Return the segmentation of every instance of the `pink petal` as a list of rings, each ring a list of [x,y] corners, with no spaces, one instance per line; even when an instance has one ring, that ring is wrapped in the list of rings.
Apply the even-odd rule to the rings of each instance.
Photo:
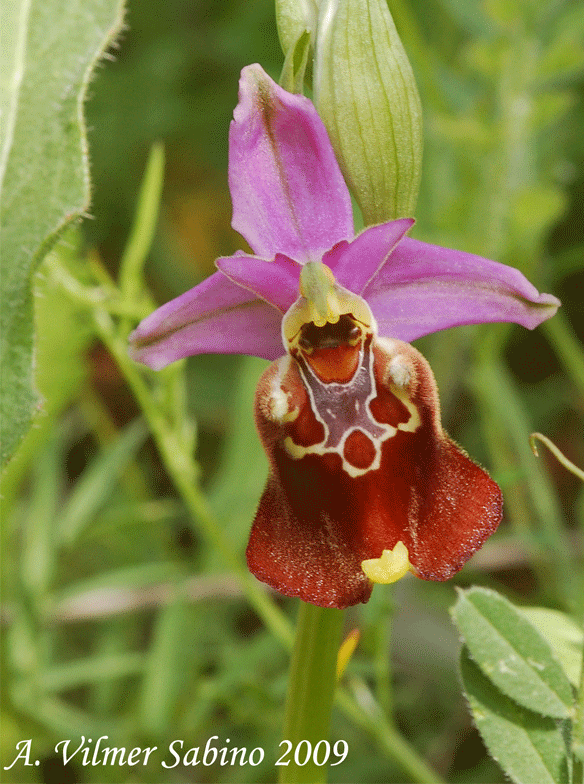
[[[279,254],[272,262],[245,254],[240,251],[232,256],[216,259],[216,264],[222,273],[239,286],[247,289],[285,313],[298,297],[299,283],[299,278],[301,267],[299,263]]]
[[[273,360],[284,353],[281,340],[281,313],[274,307],[233,283],[218,271],[197,286],[159,308],[140,323],[130,336],[130,356],[156,370],[184,357],[202,353],[236,353],[253,355]]]
[[[425,243],[406,237],[397,246],[388,260],[367,286],[363,293],[378,323],[379,333],[409,342],[424,335],[454,326],[492,322],[514,322],[532,329],[554,314],[561,303],[552,295],[540,294],[517,269],[478,256]]]
[[[353,223],[351,201],[324,126],[311,102],[303,96],[290,94],[281,88],[256,64],[244,68],[241,75],[239,100],[230,129],[229,180],[233,206],[233,226],[247,241],[258,256],[272,258],[279,252],[299,261],[319,260],[322,253],[340,241],[353,235]]]
[[[349,243],[341,243],[324,255],[323,262],[333,270],[336,280],[343,286],[354,293],[361,295],[367,285],[380,269],[388,260],[389,256],[415,222],[413,218],[405,218],[366,228]]]

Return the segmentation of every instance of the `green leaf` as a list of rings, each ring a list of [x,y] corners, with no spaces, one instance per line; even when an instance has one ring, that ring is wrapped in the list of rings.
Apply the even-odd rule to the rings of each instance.
[[[134,675],[142,671],[144,664],[144,654],[137,652],[129,652],[115,655],[107,655],[95,656],[69,662],[46,669],[42,674],[41,683],[42,688],[48,692],[57,692],[75,688],[89,683]]]
[[[569,679],[574,686],[578,687],[580,680],[584,640],[584,633],[581,627],[571,618],[560,611],[539,607],[527,607],[520,610],[549,644],[557,658],[562,665]]]
[[[552,718],[539,715],[519,706],[495,688],[471,659],[467,649],[463,648],[461,656],[461,675],[475,723],[490,753],[516,784],[568,784],[571,779],[569,758],[562,726]]]
[[[45,413],[56,415],[64,409],[78,392],[88,374],[85,352],[94,336],[90,318],[84,306],[70,297],[46,267],[46,262],[53,258],[73,269],[81,253],[82,236],[78,227],[72,227],[63,236],[41,266],[34,285],[34,306],[35,354],[34,381],[36,388],[43,398]]]
[[[466,591],[459,591],[458,601],[452,610],[454,620],[463,635],[471,655],[484,674],[505,694],[526,708],[550,717],[567,718],[574,704],[570,684],[562,668],[554,658],[550,647],[521,612],[502,596],[493,591],[481,588],[472,588]]]
[[[120,263],[120,287],[123,297],[128,300],[136,299],[141,290],[143,282],[143,270],[156,230],[165,171],[165,153],[162,142],[157,142],[152,145],[144,175],[141,183],[137,206],[131,233],[129,238]]]
[[[154,638],[147,659],[141,696],[141,708],[140,715],[143,728],[149,733],[160,734],[169,726],[177,703],[185,686],[185,679],[188,674],[185,670],[185,647],[188,643],[188,636],[186,632],[190,615],[188,605],[184,599],[178,598],[161,608],[157,616],[154,632]]]
[[[116,482],[125,466],[142,445],[147,435],[147,430],[143,420],[136,419],[124,429],[117,441],[106,449],[86,468],[71,494],[59,524],[59,538],[66,544],[71,544],[83,529],[94,517],[107,501]]]
[[[0,395],[2,402],[2,465],[10,457],[27,430],[35,407],[39,402],[32,380],[33,320],[31,281],[36,268],[65,226],[89,209],[89,179],[83,108],[86,89],[96,61],[121,27],[123,3],[119,0],[71,0],[64,9],[56,0],[16,0],[5,7],[2,22],[3,41],[0,73],[5,89],[2,100],[3,121],[0,145],[0,182],[2,197],[0,220],[2,227],[2,295],[0,356],[3,368]]]

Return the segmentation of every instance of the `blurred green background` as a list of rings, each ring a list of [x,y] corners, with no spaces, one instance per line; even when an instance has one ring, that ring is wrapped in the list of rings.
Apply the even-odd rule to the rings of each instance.
[[[538,462],[530,452],[527,435],[537,429],[553,440],[575,464],[584,466],[584,91],[584,8],[579,3],[520,0],[392,0],[389,4],[417,77],[424,109],[425,149],[422,184],[413,237],[484,255],[518,267],[538,288],[562,299],[561,314],[535,332],[508,326],[461,327],[417,342],[436,372],[446,429],[502,484],[507,510],[499,532],[453,582],[442,585],[406,579],[393,590],[377,588],[369,604],[348,612],[348,629],[358,625],[363,636],[345,678],[350,687],[372,695],[426,760],[450,783],[504,781],[473,728],[457,680],[458,639],[447,612],[454,599],[454,585],[490,584],[517,602],[582,613],[582,541],[584,498],[581,484],[545,453]],[[288,654],[249,606],[229,566],[196,527],[139,415],[139,408],[124,376],[87,317],[42,270],[37,280],[38,374],[47,408],[8,469],[4,490],[2,616],[2,766],[13,760],[17,741],[31,737],[40,765],[3,771],[5,782],[273,782],[283,716]],[[230,201],[227,186],[227,136],[242,66],[257,61],[277,79],[282,62],[271,2],[173,0],[163,3],[129,0],[126,31],[96,71],[86,108],[94,189],[91,218],[69,236],[61,254],[91,254],[114,279],[128,238],[150,146],[165,141],[166,169],[159,225],[145,271],[149,287],[158,304],[185,291],[213,271],[214,258],[234,252],[243,243],[230,227]],[[267,466],[252,423],[252,394],[264,361],[239,357],[202,356],[189,359],[183,370],[189,423],[196,423],[197,481],[235,552],[242,555]],[[185,750],[218,735],[217,745],[263,747],[266,761],[254,767],[93,767],[74,762],[64,768],[54,750],[57,740],[108,735],[110,746],[167,746],[173,739],[185,739]],[[349,742],[348,760],[331,770],[331,782],[402,782],[404,774],[376,738],[339,711],[334,713],[331,737]],[[296,602],[278,598],[279,606],[293,620]]]

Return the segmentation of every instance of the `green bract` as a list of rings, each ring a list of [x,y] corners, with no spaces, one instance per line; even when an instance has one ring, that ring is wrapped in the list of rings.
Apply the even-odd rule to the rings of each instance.
[[[313,84],[315,105],[326,126],[346,181],[361,208],[366,225],[413,215],[420,181],[422,150],[422,130],[421,107],[413,73],[390,14],[385,0],[321,0],[316,40]]]
[[[276,11],[279,36],[285,58],[280,84],[290,92],[302,92],[303,83],[312,84],[314,102],[325,124],[345,179],[360,206],[366,226],[414,214],[421,172],[422,144],[421,107],[413,73],[385,0],[276,0]]]

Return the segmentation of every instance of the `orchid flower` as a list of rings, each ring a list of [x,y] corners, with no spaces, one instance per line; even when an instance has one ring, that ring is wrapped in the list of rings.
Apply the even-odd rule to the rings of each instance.
[[[350,196],[322,121],[308,98],[285,92],[255,64],[242,71],[239,99],[230,128],[229,181],[233,205],[233,225],[254,251],[217,259],[218,271],[194,288],[156,310],[130,335],[132,357],[156,370],[185,356],[201,353],[242,353],[273,360],[258,383],[255,406],[257,428],[270,462],[270,474],[252,528],[246,556],[251,573],[280,592],[320,606],[343,607],[368,600],[374,582],[392,582],[410,571],[422,579],[445,580],[454,575],[497,527],[503,514],[499,486],[442,431],[436,383],[428,363],[409,342],[426,334],[457,325],[502,321],[518,323],[531,329],[554,314],[560,302],[552,296],[540,293],[514,268],[470,254],[431,245],[406,236],[414,221],[408,217],[369,227],[355,237]]]

